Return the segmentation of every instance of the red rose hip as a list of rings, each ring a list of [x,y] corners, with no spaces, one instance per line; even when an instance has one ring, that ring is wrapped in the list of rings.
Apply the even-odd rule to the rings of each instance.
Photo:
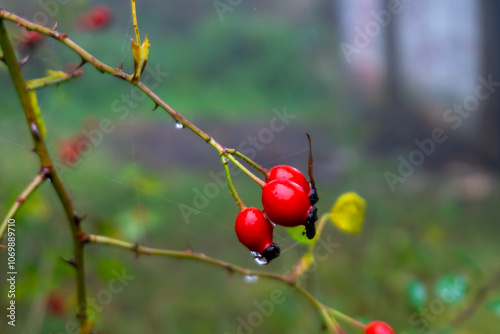
[[[301,172],[297,169],[291,166],[285,165],[279,165],[274,167],[267,173],[266,178],[267,183],[274,180],[279,179],[288,180],[296,183],[303,188],[308,196],[311,190],[309,182]]]
[[[394,332],[392,328],[386,323],[381,321],[373,321],[366,326],[365,330],[365,334],[394,334]]]
[[[304,224],[306,220],[311,207],[309,199],[304,189],[294,182],[281,179],[277,179],[266,184],[263,189],[262,196],[262,200],[264,211],[269,219],[275,224],[290,227],[298,226]]]
[[[265,261],[260,262],[264,264],[269,262],[280,255],[280,249],[273,241],[273,226],[266,217],[262,211],[256,208],[250,207],[248,208],[244,208],[237,216],[235,224],[235,230],[239,241],[251,251],[257,254],[256,259],[265,259]]]

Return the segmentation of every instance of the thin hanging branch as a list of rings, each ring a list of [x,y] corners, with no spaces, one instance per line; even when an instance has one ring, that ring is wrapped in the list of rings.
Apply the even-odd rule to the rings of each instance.
[[[41,170],[30,183],[17,199],[8,212],[1,225],[0,226],[0,245],[3,236],[7,228],[8,223],[10,219],[14,218],[18,211],[31,194],[46,180],[48,173],[48,169],[42,168]]]
[[[116,247],[130,250],[138,254],[143,254],[153,256],[163,256],[196,261],[204,263],[227,270],[229,272],[239,274],[245,276],[253,276],[273,280],[288,285],[300,294],[312,304],[319,312],[326,326],[330,329],[331,333],[343,333],[338,325],[330,312],[331,309],[320,302],[313,296],[298,284],[295,277],[291,275],[286,276],[260,271],[252,270],[231,264],[218,259],[207,256],[202,253],[195,253],[190,250],[186,251],[179,251],[144,247],[139,245],[108,237],[92,234],[87,234],[85,241],[89,243],[98,244]]]

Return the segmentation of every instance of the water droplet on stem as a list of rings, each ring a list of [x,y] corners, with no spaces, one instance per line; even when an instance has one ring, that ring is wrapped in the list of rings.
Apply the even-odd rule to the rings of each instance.
[[[184,127],[184,125],[180,122],[176,122],[175,126],[177,130],[178,129],[183,129]]]
[[[258,281],[258,276],[252,275],[248,275],[244,276],[244,279],[246,283],[254,283]]]

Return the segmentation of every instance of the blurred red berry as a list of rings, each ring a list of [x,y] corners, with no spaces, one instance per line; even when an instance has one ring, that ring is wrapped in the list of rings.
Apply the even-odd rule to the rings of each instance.
[[[66,312],[66,304],[63,295],[57,292],[52,292],[48,297],[46,306],[47,308],[47,312],[52,316],[61,318],[65,316]]]
[[[91,11],[89,15],[93,24],[95,29],[99,30],[104,28],[108,25],[111,20],[112,16],[112,12],[110,8],[107,6],[103,5],[99,5],[99,6],[94,7]]]
[[[61,147],[58,152],[58,157],[62,163],[68,166],[73,166],[77,163],[80,158],[81,144],[80,145],[81,138],[74,138],[69,138],[71,139],[62,140],[63,143]]]
[[[366,326],[365,330],[365,334],[394,334],[394,332],[392,328],[386,323],[381,321],[373,321]]]
[[[107,27],[110,23],[112,19],[112,11],[108,6],[104,5],[99,5],[94,7],[87,13],[83,13],[79,15],[76,19],[75,24],[75,29],[80,31],[97,30],[101,30]]]
[[[28,49],[33,48],[40,44],[40,43],[44,37],[44,35],[35,31],[27,30],[23,30],[25,31],[21,34],[20,43],[20,48],[24,50]]]

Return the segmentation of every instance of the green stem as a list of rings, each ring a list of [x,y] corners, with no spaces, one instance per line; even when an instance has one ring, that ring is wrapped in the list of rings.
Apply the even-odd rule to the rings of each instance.
[[[222,163],[225,171],[226,177],[228,183],[229,189],[238,206],[239,210],[242,211],[245,207],[234,186],[232,180],[228,166],[228,160],[225,156],[221,156]]]
[[[235,149],[230,149],[232,150],[228,150],[229,153],[242,159],[254,168],[264,175],[265,175],[269,172],[267,170],[242,153]]]
[[[87,324],[86,301],[86,290],[84,276],[84,268],[83,245],[80,237],[84,234],[79,225],[79,221],[76,212],[68,195],[54,167],[43,137],[38,129],[34,108],[29,98],[26,82],[22,75],[20,67],[15,55],[14,50],[8,37],[3,18],[16,16],[0,8],[0,45],[3,51],[4,56],[4,60],[7,66],[19,99],[21,103],[35,146],[35,151],[39,157],[40,163],[42,169],[47,169],[47,178],[49,178],[63,206],[71,231],[73,239],[73,246],[74,260],[76,271],[76,277],[78,308],[77,316],[82,327]]]
[[[226,151],[224,154],[224,155],[248,176],[262,187],[264,187],[266,183],[256,176],[251,172],[237,160],[231,154]]]
[[[295,290],[301,294],[317,309],[321,316],[325,324],[332,334],[333,333],[337,333],[338,331],[337,327],[339,327],[340,326],[336,325],[330,316],[328,312],[329,308],[324,305],[320,302],[313,296],[303,288],[297,285],[294,285]]]
[[[349,323],[350,324],[363,330],[366,328],[366,325],[342,313],[334,309],[332,309],[330,308],[329,310],[332,314],[334,316],[341,319],[345,322]]]
[[[27,199],[45,180],[49,171],[45,168],[40,171],[16,200],[7,214],[0,226],[0,243],[5,232],[8,224],[9,220],[14,218],[16,214],[23,204]]]
[[[127,249],[133,251],[137,254],[154,255],[171,257],[181,259],[186,259],[201,262],[226,269],[230,272],[240,274],[246,276],[256,276],[286,283],[290,285],[295,284],[288,277],[261,271],[256,271],[237,266],[208,256],[202,253],[195,253],[190,250],[186,251],[180,251],[161,249],[150,248],[141,246],[113,238],[92,234],[88,234],[86,241],[89,243],[93,243],[117,247]]]

